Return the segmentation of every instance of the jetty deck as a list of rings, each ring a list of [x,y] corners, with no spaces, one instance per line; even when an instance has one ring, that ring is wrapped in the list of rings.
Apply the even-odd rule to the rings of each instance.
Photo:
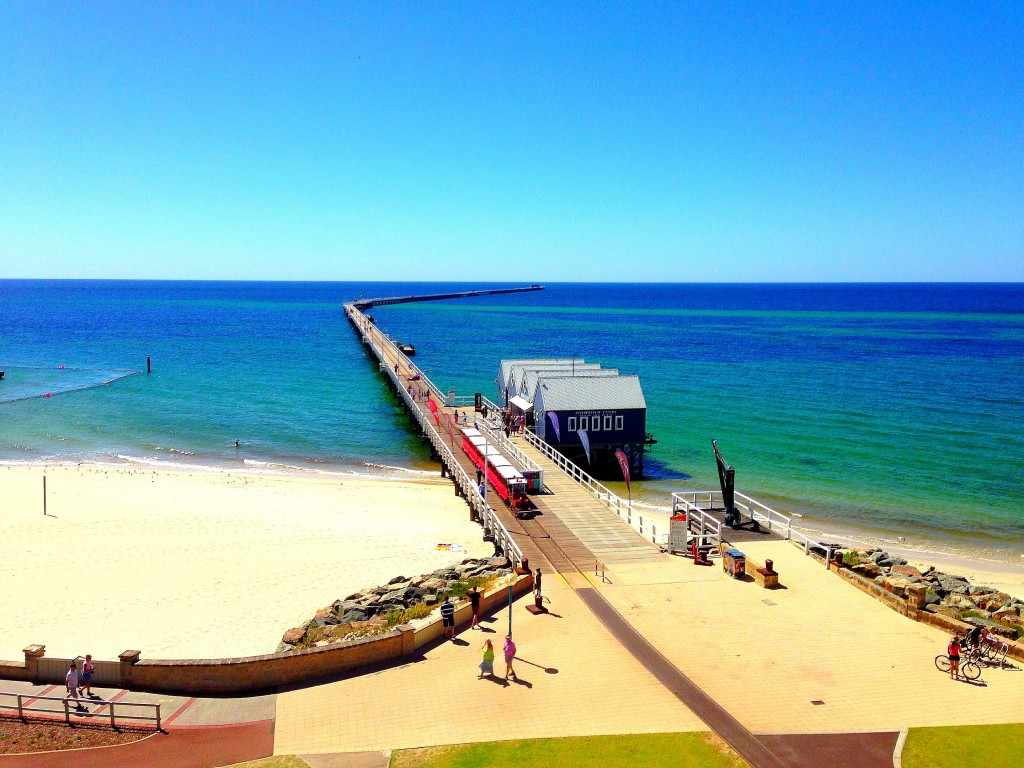
[[[548,573],[556,573],[624,647],[668,689],[755,768],[782,768],[787,764],[656,649],[622,615],[599,590],[591,568],[598,569],[602,555],[607,562],[641,561],[646,558],[666,558],[653,543],[665,538],[664,524],[646,518],[629,507],[623,512],[621,500],[539,440],[530,446],[537,454],[535,462],[547,467],[546,492],[539,500],[540,515],[530,520],[518,520],[501,502],[491,507],[479,492],[474,479],[475,469],[439,422],[458,405],[444,406],[447,397],[353,302],[345,305],[346,316],[430,443],[432,454],[440,460],[442,475],[450,474],[455,486],[498,549],[519,566],[539,566]],[[419,394],[421,387],[427,397],[413,397],[412,388]],[[581,489],[595,501],[586,500],[577,492]],[[430,401],[434,403],[438,416],[436,421]]]
[[[604,506],[522,438],[513,438],[519,448],[545,469],[545,494],[530,497],[537,507],[538,515],[531,519],[518,519],[491,491],[488,501],[489,512],[499,521],[525,560],[546,570],[562,573],[574,571],[593,572],[596,563],[650,562],[662,556],[660,548],[642,538],[638,532]],[[456,411],[465,412],[467,408],[445,405],[441,391],[422,372],[386,335],[353,307],[352,316],[373,348],[382,368],[402,391],[406,402],[418,423],[436,426],[427,399],[433,399],[443,425],[445,415],[454,420]],[[443,426],[435,431],[447,445],[453,466],[444,465],[443,474],[461,472],[470,480],[468,495],[479,496],[475,481],[476,467],[461,449],[458,431],[450,437]],[[476,415],[477,424],[490,431],[496,426]]]

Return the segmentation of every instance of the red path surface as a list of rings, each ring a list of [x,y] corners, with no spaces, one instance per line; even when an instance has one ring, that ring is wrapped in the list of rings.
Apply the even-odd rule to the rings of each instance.
[[[32,754],[0,756],[0,768],[130,768],[208,768],[233,764],[269,756],[273,753],[273,720],[237,725],[177,728],[168,733],[157,734],[142,741],[116,747]]]

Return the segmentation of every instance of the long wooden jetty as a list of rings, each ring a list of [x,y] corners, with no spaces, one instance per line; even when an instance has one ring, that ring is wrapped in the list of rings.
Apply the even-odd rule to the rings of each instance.
[[[370,299],[344,304],[345,314],[366,348],[415,421],[434,457],[441,462],[441,475],[451,477],[457,494],[461,495],[495,547],[521,570],[534,566],[559,575],[621,644],[681,701],[755,768],[785,768],[786,763],[643,638],[595,587],[602,557],[609,564],[663,558],[660,544],[667,539],[666,525],[643,515],[533,435],[528,434],[501,447],[511,453],[516,450],[546,470],[545,495],[533,498],[542,514],[531,520],[519,520],[501,503],[492,508],[474,480],[476,468],[456,444],[455,432],[441,427],[442,419],[447,427],[458,408],[473,409],[474,397],[458,398],[445,395],[362,310],[384,301]],[[482,431],[501,444],[499,424],[481,424]],[[441,294],[441,298],[482,295],[481,291],[458,294]],[[501,413],[497,405],[484,398],[488,412]],[[407,301],[426,301],[428,297],[397,297]],[[496,292],[515,292],[512,288]]]
[[[435,294],[401,296],[355,300],[351,303],[356,309],[363,311],[378,306],[441,300],[477,297],[481,296],[519,293],[543,290],[544,286],[535,284],[530,286],[494,289],[485,289]]]

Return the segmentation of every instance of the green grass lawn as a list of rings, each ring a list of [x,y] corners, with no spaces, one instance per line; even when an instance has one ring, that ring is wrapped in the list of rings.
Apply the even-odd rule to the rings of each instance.
[[[1003,725],[925,728],[910,729],[903,751],[902,762],[904,768],[1024,768],[1024,724]]]
[[[527,766],[531,768],[573,768],[585,766],[600,766],[606,768],[741,768],[748,765],[726,746],[704,733],[605,736],[492,742],[467,745],[398,751],[392,754],[391,768],[477,768]]]

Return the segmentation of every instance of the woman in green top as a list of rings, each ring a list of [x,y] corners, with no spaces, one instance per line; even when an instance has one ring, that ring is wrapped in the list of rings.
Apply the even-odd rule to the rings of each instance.
[[[491,640],[487,639],[482,647],[482,660],[479,666],[481,671],[477,679],[481,679],[486,675],[493,676],[493,668],[495,653]]]

